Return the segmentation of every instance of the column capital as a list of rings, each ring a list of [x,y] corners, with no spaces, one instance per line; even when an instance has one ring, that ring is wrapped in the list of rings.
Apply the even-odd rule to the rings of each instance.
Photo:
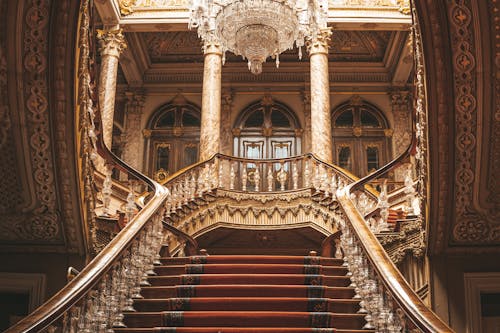
[[[234,92],[230,90],[225,90],[223,91],[222,92],[222,103],[224,107],[231,107],[233,102],[233,98]]]
[[[142,110],[144,106],[146,97],[143,91],[141,90],[139,91],[127,91],[125,92],[126,102],[126,107],[127,113],[142,113]]]
[[[99,43],[99,51],[102,57],[107,55],[119,58],[121,53],[125,50],[127,46],[126,42],[125,37],[122,29],[108,30],[103,30],[97,29],[97,36]]]
[[[409,104],[411,95],[410,91],[406,90],[394,90],[389,93],[391,98],[391,104],[393,108],[393,110],[400,110],[405,111],[409,109]]]
[[[203,44],[203,48],[204,55],[212,54],[216,54],[222,56],[222,48],[220,43],[217,38],[214,36],[210,38],[208,39],[210,40],[204,40]]]
[[[315,37],[306,41],[306,46],[308,51],[310,55],[317,54],[328,54],[329,42],[331,38],[332,33],[331,28],[324,28],[319,31]]]

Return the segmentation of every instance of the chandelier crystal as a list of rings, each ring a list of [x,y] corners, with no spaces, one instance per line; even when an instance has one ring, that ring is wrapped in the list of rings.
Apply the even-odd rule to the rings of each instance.
[[[305,43],[305,38],[315,38],[322,28],[326,28],[326,24],[328,4],[328,0],[192,0],[189,28],[197,28],[199,36],[206,42],[220,44],[223,54],[223,63],[225,59],[225,52],[229,51],[241,56],[248,61],[249,70],[254,74],[260,74],[262,70],[262,65],[269,56],[276,60],[276,66],[279,67],[279,54],[296,46],[299,50],[299,60],[302,55],[302,47]]]

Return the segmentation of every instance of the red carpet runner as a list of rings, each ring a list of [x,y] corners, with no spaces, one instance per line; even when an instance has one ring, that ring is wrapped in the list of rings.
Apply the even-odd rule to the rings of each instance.
[[[234,256],[196,256],[188,258],[162,258],[162,266],[155,267],[157,275],[149,278],[151,286],[143,287],[141,293],[145,298],[134,300],[134,308],[138,311],[126,313],[125,320],[126,328],[117,328],[114,332],[129,333],[244,333],[248,332],[279,333],[289,332],[294,333],[349,333],[372,332],[361,328],[365,325],[364,315],[355,313],[359,310],[359,301],[354,298],[354,290],[349,287],[350,279],[346,276],[347,270],[338,259],[310,256],[306,257],[288,256]]]

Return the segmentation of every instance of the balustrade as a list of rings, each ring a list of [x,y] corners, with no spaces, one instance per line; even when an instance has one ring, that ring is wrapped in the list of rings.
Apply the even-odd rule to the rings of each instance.
[[[165,201],[166,216],[183,214],[183,208],[218,189],[223,189],[262,195],[273,193],[296,191],[311,188],[315,195],[321,195],[322,199],[334,199],[336,191],[352,181],[352,178],[335,168],[318,160],[313,155],[306,155],[283,159],[246,159],[217,154],[212,159],[196,165],[189,169],[166,180],[165,186],[169,189],[171,196]]]

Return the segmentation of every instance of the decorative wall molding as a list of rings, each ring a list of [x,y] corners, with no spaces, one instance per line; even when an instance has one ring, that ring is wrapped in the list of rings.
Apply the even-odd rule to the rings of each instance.
[[[475,332],[483,332],[481,321],[481,293],[500,293],[500,273],[496,272],[490,272],[486,273],[464,273],[464,280],[465,298],[464,302],[466,310],[466,324],[467,322],[466,332],[472,333]]]
[[[29,295],[29,307],[28,311],[31,312],[41,305],[45,301],[46,289],[46,278],[45,274],[29,273],[14,273],[0,272],[0,292],[9,292]]]

